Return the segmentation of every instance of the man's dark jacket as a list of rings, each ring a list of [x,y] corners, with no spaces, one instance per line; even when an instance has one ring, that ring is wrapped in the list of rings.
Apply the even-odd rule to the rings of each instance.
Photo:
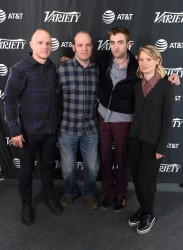
[[[134,111],[134,87],[136,83],[139,79],[136,74],[137,69],[138,67],[138,63],[134,55],[128,50],[129,60],[128,66],[127,69],[127,75],[126,79],[120,81],[116,84],[114,88],[113,89],[113,84],[110,75],[110,69],[112,65],[113,59],[113,57],[111,51],[108,51],[100,55],[97,61],[99,65],[99,74],[100,78],[99,85],[99,102],[106,108],[116,112],[128,114],[132,114]]]

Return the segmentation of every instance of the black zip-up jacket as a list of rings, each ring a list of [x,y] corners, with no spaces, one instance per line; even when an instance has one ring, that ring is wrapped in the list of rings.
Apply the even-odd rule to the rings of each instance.
[[[106,108],[112,111],[128,114],[133,114],[134,110],[134,88],[135,84],[139,79],[136,74],[137,69],[138,67],[138,63],[134,55],[128,50],[129,59],[129,63],[127,69],[127,75],[126,79],[120,81],[116,84],[114,88],[113,87],[112,79],[111,79],[109,70],[111,66],[113,61],[113,57],[111,51],[108,51],[104,53],[100,56],[99,57],[97,61],[99,65],[99,75],[100,79],[99,84],[99,102]]]

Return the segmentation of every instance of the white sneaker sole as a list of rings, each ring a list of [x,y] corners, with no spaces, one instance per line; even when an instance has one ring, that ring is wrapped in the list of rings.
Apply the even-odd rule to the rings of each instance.
[[[155,222],[155,217],[154,217],[149,227],[150,228],[146,228],[148,229],[141,231],[143,230],[138,230],[138,227],[137,229],[137,233],[140,234],[144,234],[150,231]]]
[[[139,221],[135,223],[130,222],[130,219],[128,222],[128,225],[134,227],[139,225],[140,221]]]

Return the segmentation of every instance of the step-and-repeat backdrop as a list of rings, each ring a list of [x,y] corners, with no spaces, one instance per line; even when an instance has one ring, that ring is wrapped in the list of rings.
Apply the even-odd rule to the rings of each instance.
[[[150,1],[144,0],[117,0],[113,1],[107,0],[33,0],[29,1],[25,0],[1,0],[0,5],[0,173],[7,178],[17,178],[20,166],[20,154],[19,150],[13,147],[6,120],[3,109],[3,99],[5,86],[11,66],[24,57],[30,51],[29,42],[31,35],[36,28],[45,28],[51,33],[52,39],[52,53],[51,58],[57,65],[62,55],[73,56],[71,48],[73,37],[75,33],[81,30],[85,30],[89,32],[93,38],[94,46],[93,57],[102,50],[110,50],[109,46],[107,33],[110,28],[116,26],[126,26],[131,32],[131,50],[135,55],[139,46],[147,44],[153,44],[159,49],[162,54],[164,65],[168,74],[177,73],[182,81],[183,71],[183,0],[177,0],[172,1],[162,0],[154,0]],[[172,122],[172,133],[167,148],[167,154],[162,163],[159,170],[159,182],[165,182],[182,183],[183,179],[183,110],[182,112],[183,100],[182,94],[183,88],[182,84],[175,87],[175,107],[174,116]],[[61,178],[61,161],[59,155],[58,142],[56,145],[55,174],[55,178]],[[77,168],[79,176],[82,178],[82,158],[78,150]],[[39,177],[39,155],[35,163],[35,169],[34,173],[35,177]]]

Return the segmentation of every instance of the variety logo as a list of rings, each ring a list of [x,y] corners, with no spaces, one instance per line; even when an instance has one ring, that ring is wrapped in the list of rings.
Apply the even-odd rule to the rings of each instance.
[[[99,45],[98,46],[97,50],[110,50],[110,45],[109,40],[104,40],[106,41],[100,40],[98,40]],[[134,41],[130,41],[130,42],[129,51],[134,44]]]
[[[183,77],[183,68],[179,67],[180,68],[165,68],[166,72],[166,73],[168,76],[173,74],[177,74],[180,76],[178,77]]]
[[[175,101],[181,101],[181,96],[175,96]]]
[[[178,128],[182,125],[183,121],[183,119],[178,118],[174,118],[176,119],[173,119],[173,127],[178,127]]]
[[[55,160],[55,169],[61,169],[61,166],[62,164],[60,160]],[[78,170],[83,170],[83,162],[76,162],[77,171]]]
[[[6,143],[8,146],[12,146],[13,145],[12,140],[10,137],[6,137]]]
[[[161,15],[160,12],[157,12],[155,13],[156,15],[154,22],[155,23],[183,23],[183,12],[178,13],[170,12],[163,12]]]
[[[159,39],[155,44],[155,46],[160,52],[164,52],[168,47],[168,45],[167,41],[163,39]]]
[[[159,172],[176,172],[177,173],[181,167],[181,165],[177,164],[161,164],[159,170]]]
[[[179,146],[179,144],[177,143],[168,143],[167,146],[167,148],[177,149]]]
[[[58,49],[59,47],[59,42],[56,38],[52,38],[52,51],[54,51]]]
[[[115,14],[112,10],[107,10],[107,12],[106,10],[102,16],[102,20],[107,24],[108,24],[112,23],[115,19],[116,17],[116,20],[132,20],[132,18],[133,14],[119,14],[118,13],[117,18]]]
[[[25,43],[26,45],[26,40],[22,39],[6,39],[0,38],[0,49],[24,49]]]
[[[4,22],[6,19],[6,18],[9,19],[22,19],[23,17],[23,13],[9,13],[7,17],[6,13],[2,10],[0,10],[0,23]]]
[[[81,16],[81,12],[75,12],[77,11],[71,12],[61,12],[57,11],[49,12],[51,11],[47,11],[45,12],[44,12],[46,16],[45,17],[44,23],[45,22],[78,22],[79,17]]]
[[[61,169],[61,161],[57,160],[55,162],[55,169]]]
[[[8,72],[8,67],[7,69],[6,65],[2,64],[0,64],[0,76],[5,76]]]

